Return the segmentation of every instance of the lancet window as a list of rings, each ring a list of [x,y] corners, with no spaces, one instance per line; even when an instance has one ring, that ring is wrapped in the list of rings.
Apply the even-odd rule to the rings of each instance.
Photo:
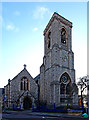
[[[66,44],[67,41],[65,40],[67,40],[67,36],[66,31],[63,27],[61,30],[61,42],[64,44]]]
[[[20,87],[21,90],[29,90],[29,79],[28,81],[27,77],[23,77],[21,80]]]
[[[49,31],[47,39],[47,47],[50,48],[51,40],[51,32]]]

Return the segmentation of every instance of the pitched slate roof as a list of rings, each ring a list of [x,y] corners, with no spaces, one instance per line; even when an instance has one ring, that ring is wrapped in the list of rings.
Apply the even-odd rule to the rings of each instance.
[[[11,81],[17,78],[22,72],[26,72],[33,78],[27,70],[25,67],[21,72],[20,72],[11,80],[9,81]]]
[[[40,78],[40,74],[39,74],[33,79],[36,81]]]

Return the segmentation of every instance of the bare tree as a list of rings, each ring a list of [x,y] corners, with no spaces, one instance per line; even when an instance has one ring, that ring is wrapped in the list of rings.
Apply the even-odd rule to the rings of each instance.
[[[80,77],[78,82],[77,85],[79,86],[81,93],[81,102],[83,108],[83,93],[84,91],[87,87],[87,83],[89,80],[89,76],[87,75],[88,76]]]

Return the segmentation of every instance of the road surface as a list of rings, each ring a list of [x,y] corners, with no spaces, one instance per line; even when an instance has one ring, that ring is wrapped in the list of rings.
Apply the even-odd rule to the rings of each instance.
[[[41,113],[40,111],[40,113],[28,111],[12,111],[14,112],[3,113],[2,116],[2,120],[89,120],[89,118],[82,118],[81,115],[70,115],[63,113]]]

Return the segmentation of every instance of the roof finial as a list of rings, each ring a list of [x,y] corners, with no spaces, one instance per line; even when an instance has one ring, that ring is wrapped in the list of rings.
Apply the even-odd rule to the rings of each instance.
[[[26,64],[24,64],[24,69],[26,69]]]

